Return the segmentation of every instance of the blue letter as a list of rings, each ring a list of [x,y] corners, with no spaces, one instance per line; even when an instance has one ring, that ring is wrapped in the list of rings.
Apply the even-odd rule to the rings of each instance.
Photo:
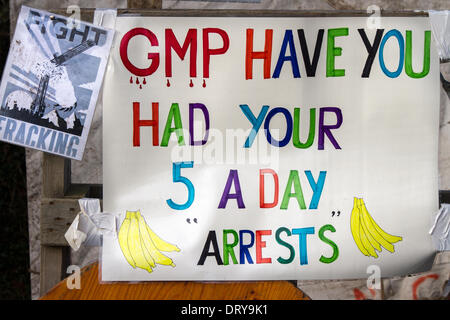
[[[253,127],[245,143],[244,147],[247,148],[251,147],[252,144],[261,125],[266,115],[269,108],[269,106],[263,106],[258,116],[258,118],[255,118],[255,117],[248,106],[249,105],[242,104],[244,105],[240,105],[240,107],[244,114],[251,123]]]
[[[166,200],[167,204],[173,209],[178,210],[183,210],[189,208],[192,204],[194,200],[195,192],[194,186],[190,180],[185,177],[181,176],[181,168],[193,168],[194,162],[190,161],[188,162],[177,162],[173,163],[173,182],[180,182],[186,185],[188,192],[188,199],[185,203],[180,205],[175,203],[170,199]]]
[[[239,231],[240,245],[240,264],[245,264],[245,258],[247,258],[248,262],[253,265],[253,261],[251,256],[249,250],[254,244],[254,234],[252,231],[248,230],[241,230]],[[251,240],[249,244],[244,245],[243,243],[244,239],[243,238],[245,233],[250,235]]]
[[[286,30],[281,49],[280,50],[280,54],[274,71],[273,78],[279,78],[280,73],[283,65],[285,61],[291,61],[292,69],[294,78],[300,78],[300,73],[294,43],[292,30]],[[288,44],[290,49],[291,55],[286,57],[286,52]]]
[[[265,119],[264,127],[267,139],[269,143],[275,146],[283,147],[287,145],[288,144],[290,140],[292,135],[293,125],[292,117],[290,113],[287,109],[279,107],[272,109],[267,116],[266,121]],[[278,113],[282,113],[285,116],[286,120],[286,134],[284,138],[280,141],[277,141],[273,139],[270,133],[270,121],[273,116]]]
[[[310,227],[308,228],[300,228],[292,229],[292,234],[298,234],[299,236],[299,241],[300,261],[300,265],[308,264],[307,253],[307,234],[315,234],[314,227]]]
[[[404,61],[404,39],[400,32],[398,30],[394,29],[392,30],[391,30],[384,36],[380,45],[379,54],[379,60],[380,66],[383,71],[387,76],[391,78],[395,78],[399,76],[402,70]],[[386,67],[384,61],[384,54],[383,56],[384,48],[385,44],[390,37],[393,37],[397,38],[399,46],[399,62],[397,70],[393,72],[389,71]]]
[[[313,192],[313,195],[310,204],[309,209],[317,209],[318,205],[318,203],[320,199],[324,184],[327,171],[320,171],[319,177],[317,183],[315,181],[312,175],[311,171],[307,170],[309,171],[305,171],[308,180],[310,185]]]

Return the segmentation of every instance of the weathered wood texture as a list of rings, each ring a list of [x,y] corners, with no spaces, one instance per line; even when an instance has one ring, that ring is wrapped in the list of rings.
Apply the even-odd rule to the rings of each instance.
[[[117,9],[117,15],[148,16],[179,17],[368,17],[371,15],[364,10],[346,10],[342,11],[322,10],[307,11],[287,10],[225,10],[213,9],[197,10],[181,9],[163,10],[151,8],[139,9],[132,6],[127,9]],[[386,17],[401,17],[428,16],[427,11],[414,11],[381,11],[381,16]],[[96,8],[82,8],[81,13],[82,17],[86,17],[85,21],[92,21],[92,20]],[[62,15],[68,15],[65,9],[55,9],[51,12]]]
[[[43,175],[40,223],[41,258],[40,271],[40,293],[43,295],[66,275],[66,269],[70,262],[70,249],[64,235],[70,225],[79,211],[78,199],[88,196],[91,187],[87,185],[71,185],[70,180],[70,160],[50,154],[46,153],[43,156]]]
[[[46,268],[41,268],[40,279],[40,289],[41,295],[47,292],[57,283],[62,279],[65,274],[65,267],[69,263],[68,258],[70,255],[69,247],[57,246],[41,246],[41,267],[43,264]]]
[[[203,299],[214,300],[310,300],[303,292],[287,281],[264,281],[242,282],[207,282],[209,283],[180,281],[172,282],[145,282],[132,284],[126,283],[99,284],[98,264],[96,263],[83,269],[81,275],[81,289],[68,289],[66,279],[60,282],[44,296],[40,299],[45,300],[199,300]]]
[[[51,154],[45,153],[43,161],[43,184],[42,195],[44,198],[57,197],[63,197],[68,188],[70,181],[70,160]]]
[[[45,153],[43,157],[43,177],[41,207],[41,215],[40,219],[41,223],[41,253],[40,276],[40,291],[41,295],[45,293],[65,276],[64,270],[69,263],[70,251],[64,238],[64,233],[70,224],[69,220],[74,218],[75,210],[74,203],[77,200],[63,200],[64,194],[68,190],[70,182],[70,161],[60,157],[51,154]]]
[[[162,0],[128,0],[127,5],[128,3],[128,8],[137,8],[156,9],[161,9],[162,7]]]
[[[54,246],[68,246],[67,242],[64,237],[65,232],[69,227],[79,211],[78,199],[62,199],[55,198],[51,199],[43,198],[41,205],[41,245]]]

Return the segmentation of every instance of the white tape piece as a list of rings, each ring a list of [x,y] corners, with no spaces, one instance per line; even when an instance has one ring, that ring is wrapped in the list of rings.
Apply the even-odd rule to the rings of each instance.
[[[78,200],[80,207],[81,212],[87,215],[92,215],[97,214],[101,212],[100,201],[97,199],[83,198]]]
[[[436,229],[437,224],[442,215],[445,214],[448,209],[447,208],[447,207],[442,206],[436,215],[433,225],[429,232],[429,234],[433,234],[435,229]]]
[[[450,60],[450,10],[437,11],[433,10],[428,11],[432,31],[435,41],[438,53],[441,61],[446,61]]]
[[[101,244],[101,234],[99,229],[95,224],[90,217],[90,216],[83,212],[82,211],[79,215],[79,230],[84,233],[86,234],[86,238],[83,242],[82,244],[86,246],[100,246]]]
[[[94,15],[93,24],[101,26],[106,28],[115,29],[116,20],[117,14],[117,9],[96,9],[94,13]]]
[[[434,223],[432,227],[429,232],[431,234],[433,242],[435,246],[438,251],[450,251],[450,236],[449,238],[450,230],[450,204],[442,204],[442,205],[434,220]]]
[[[75,218],[68,230],[66,231],[65,236],[66,241],[68,242],[70,246],[73,250],[78,251],[82,244],[86,238],[86,234],[78,229],[79,221],[79,213]]]
[[[95,199],[83,198],[84,199],[79,199],[80,211],[75,218],[73,222],[65,234],[65,238],[74,251],[78,251],[82,245],[89,246],[101,246],[102,241],[101,238],[102,235],[117,236],[117,220],[115,215],[110,213],[101,212],[101,208],[99,199]]]

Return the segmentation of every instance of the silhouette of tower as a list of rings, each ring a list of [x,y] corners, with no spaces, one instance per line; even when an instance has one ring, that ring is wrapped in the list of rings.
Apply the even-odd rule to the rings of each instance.
[[[44,113],[45,109],[45,100],[46,92],[48,87],[49,79],[50,79],[49,75],[44,75],[40,80],[38,87],[38,89],[35,97],[31,105],[31,109],[33,114],[42,117]]]

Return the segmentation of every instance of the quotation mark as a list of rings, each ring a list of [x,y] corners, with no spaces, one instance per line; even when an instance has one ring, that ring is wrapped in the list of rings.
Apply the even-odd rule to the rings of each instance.
[[[334,215],[340,216],[340,211],[335,212],[337,211],[332,211],[332,217],[336,216]]]
[[[187,218],[186,221],[190,224],[191,223],[191,219],[189,218]],[[198,223],[197,218],[194,218],[193,221],[194,223]]]

